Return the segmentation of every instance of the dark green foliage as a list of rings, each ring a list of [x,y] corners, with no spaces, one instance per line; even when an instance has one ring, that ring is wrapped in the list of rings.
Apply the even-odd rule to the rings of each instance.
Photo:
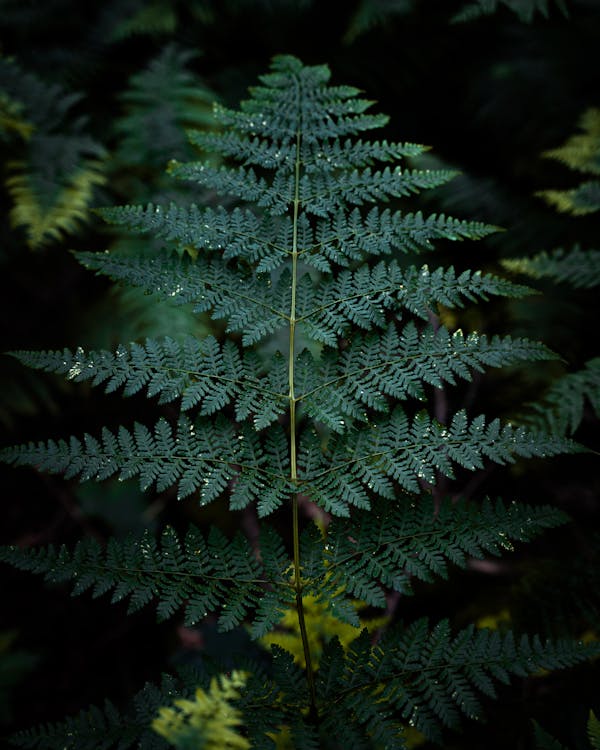
[[[119,140],[119,147],[115,155],[120,167],[124,164],[133,165],[147,172],[153,168],[163,170],[169,159],[191,157],[192,153],[184,133],[184,129],[206,127],[212,124],[212,104],[215,98],[214,94],[202,88],[200,78],[189,70],[188,65],[196,56],[193,52],[168,45],[145,69],[131,77],[128,89],[122,94],[121,99],[125,113],[116,123],[115,130]]]
[[[24,142],[13,146],[6,184],[14,203],[11,213],[12,226],[25,227],[29,247],[36,248],[61,238],[64,232],[73,232],[81,221],[88,219],[88,209],[96,187],[105,181],[102,172],[106,151],[103,146],[86,133],[85,122],[72,112],[81,98],[79,94],[69,93],[56,84],[50,85],[33,74],[26,72],[13,60],[0,57],[0,101],[6,106],[9,116],[0,118],[0,135],[12,141],[16,133]]]
[[[461,22],[472,21],[481,17],[494,14],[501,8],[506,8],[513,12],[522,21],[530,23],[538,13],[548,19],[550,9],[554,10],[554,5],[567,18],[569,14],[567,0],[477,0],[467,4],[452,18],[452,22]]]
[[[536,750],[566,750],[565,746],[542,728],[535,720],[533,723],[536,746]],[[600,722],[596,717],[593,711],[590,711],[587,723],[587,736],[591,750],[599,750],[600,746]]]
[[[267,526],[261,544],[262,561],[257,560],[248,541],[240,535],[230,542],[214,527],[206,540],[196,528],[191,528],[182,542],[170,527],[162,532],[160,546],[149,532],[139,539],[132,537],[125,540],[112,539],[104,551],[95,539],[82,540],[71,554],[65,547],[41,549],[34,552],[12,548],[2,548],[0,559],[22,569],[44,574],[52,582],[75,580],[73,594],[80,594],[92,587],[95,598],[113,589],[113,603],[130,596],[129,612],[135,611],[154,599],[158,600],[158,617],[162,620],[169,618],[184,606],[186,624],[192,624],[221,608],[220,627],[227,631],[241,622],[249,609],[257,608],[253,634],[258,638],[278,620],[281,612],[290,602],[290,586],[283,583],[284,573],[289,563],[280,539]],[[265,585],[276,585],[276,590],[263,598]]]
[[[160,706],[171,700],[176,695],[189,695],[203,676],[192,670],[184,670],[178,678],[166,674],[159,685],[148,684],[135,695],[131,707],[126,711],[120,711],[109,701],[105,702],[102,708],[93,706],[63,721],[45,725],[34,730],[26,730],[11,737],[11,743],[18,747],[48,750],[59,747],[65,750],[108,750],[114,748],[125,750],[134,747],[146,750],[162,750],[168,747],[167,743],[150,729],[150,724]]]
[[[533,414],[525,416],[524,421],[529,425],[561,435],[574,434],[583,420],[586,401],[590,404],[596,417],[600,417],[600,358],[594,357],[586,362],[581,370],[563,375],[551,384],[541,400],[532,404]],[[543,251],[532,257],[511,258],[502,261],[504,268],[537,279],[550,279],[578,290],[587,290],[600,286],[600,251],[593,249],[583,249],[578,242],[569,250],[558,248],[550,252]],[[557,159],[580,171],[598,173],[598,156],[600,152],[600,111],[591,108],[582,116],[580,124],[585,134],[573,136],[562,147],[546,152],[545,156]],[[558,191],[546,191],[540,194],[547,198],[554,196],[549,202],[557,204],[558,210],[567,210],[574,214],[592,212],[596,210],[592,204],[588,204],[581,210],[576,210],[563,201],[564,195]],[[574,191],[568,191],[569,201]]]
[[[582,370],[564,375],[551,385],[545,394],[543,400],[532,404],[533,413],[525,416],[524,421],[529,425],[539,429],[544,429],[560,435],[574,434],[582,422],[586,400],[588,400],[596,417],[600,419],[600,357],[596,357],[586,363]]]
[[[352,16],[344,38],[345,43],[352,43],[360,36],[377,27],[382,27],[394,17],[408,15],[415,7],[415,0],[360,0]]]
[[[448,563],[464,567],[468,559],[500,554],[513,549],[512,540],[528,541],[543,528],[550,528],[565,522],[563,514],[549,507],[534,508],[514,503],[507,506],[498,501],[494,505],[487,499],[480,509],[471,504],[443,502],[436,515],[431,499],[423,498],[417,502],[411,497],[400,503],[399,513],[393,515],[390,501],[378,501],[371,510],[350,521],[333,521],[327,532],[327,577],[335,588],[340,586],[360,599],[376,606],[383,605],[383,591],[378,583],[406,594],[411,593],[411,577],[431,582],[435,576],[448,577]]]
[[[159,619],[166,619],[182,607],[185,611],[185,623],[192,624],[223,607],[220,626],[230,630],[256,608],[251,632],[257,638],[272,627],[293,599],[293,589],[284,576],[291,563],[279,536],[267,526],[263,526],[260,541],[261,559],[257,559],[249,542],[239,535],[231,543],[213,527],[207,539],[193,527],[181,541],[169,526],[164,530],[159,545],[148,531],[142,538],[112,539],[104,550],[94,538],[81,541],[71,553],[66,547],[29,550],[7,547],[0,550],[0,559],[21,569],[45,575],[50,582],[74,581],[74,596],[91,589],[96,598],[114,589],[113,603],[130,596],[130,613],[156,599]],[[544,529],[563,524],[567,517],[553,509],[485,502],[480,510],[473,505],[445,502],[436,515],[430,498],[424,498],[417,503],[406,498],[395,515],[390,501],[378,501],[370,512],[331,525],[327,533],[327,546],[324,553],[322,537],[310,529],[302,539],[306,588],[325,600],[329,597],[339,617],[344,610],[352,623],[359,625],[355,610],[343,606],[345,596],[354,596],[375,606],[385,606],[382,585],[406,594],[411,593],[411,577],[429,581],[435,576],[447,577],[447,563],[464,567],[469,556],[478,558],[512,549],[512,540],[527,541]]]
[[[527,457],[546,457],[582,450],[573,441],[551,432],[532,431],[452,405],[434,418],[425,407],[448,387],[486,369],[555,358],[544,345],[523,338],[452,331],[438,323],[441,306],[458,308],[490,296],[522,297],[528,289],[478,271],[401,264],[395,256],[433,251],[435,240],[481,239],[496,229],[482,222],[405,212],[405,197],[449,182],[455,171],[388,165],[423,152],[420,145],[365,140],[364,132],[388,123],[353,86],[330,86],[327,66],[304,66],[296,57],[278,56],[239,110],[215,107],[219,131],[191,134],[205,159],[169,165],[170,175],[223,198],[220,206],[158,203],[103,209],[102,216],[113,224],[149,236],[149,249],[142,253],[78,253],[77,258],[89,268],[225,322],[225,330],[206,337],[151,339],[109,351],[15,352],[22,363],[132,395],[158,396],[165,410],[153,427],[104,427],[100,436],[32,443],[2,450],[1,460],[83,480],[139,477],[141,487],[181,498],[192,497],[202,506],[224,496],[231,510],[259,515],[257,538],[192,529],[183,540],[169,528],[158,545],[152,535],[107,543],[106,549],[86,540],[69,553],[66,548],[28,551],[6,546],[2,559],[56,581],[74,579],[76,593],[90,588],[95,596],[113,589],[113,601],[129,596],[131,610],[155,599],[162,619],[183,608],[188,624],[217,611],[222,630],[249,621],[254,638],[274,629],[282,610],[296,607],[306,667],[297,666],[289,653],[275,647],[266,671],[255,668],[238,704],[255,747],[273,747],[267,734],[288,726],[294,749],[402,747],[403,721],[439,741],[442,727],[458,728],[460,715],[481,718],[480,694],[495,697],[494,681],[575,665],[599,653],[597,648],[466,628],[453,635],[446,620],[431,629],[424,618],[408,625],[392,624],[373,642],[366,632],[344,651],[336,638],[327,645],[320,665],[312,664],[302,597],[312,594],[339,620],[358,625],[354,596],[375,607],[386,606],[386,592],[409,592],[412,578],[446,577],[448,563],[464,568],[468,559],[496,554],[566,521],[563,514],[546,506],[440,500],[434,490],[438,480]],[[102,733],[101,747],[128,747],[140,736],[138,719],[119,718],[112,708],[39,735],[28,735],[32,747],[65,747],[83,731],[81,747]],[[331,525],[322,533],[299,514],[307,503]],[[269,527],[291,514],[291,543]],[[125,745],[111,732],[118,722],[126,725]],[[153,252],[160,240],[173,247]]]
[[[426,619],[421,619],[403,628],[392,628],[375,647],[371,646],[366,633],[351,646],[346,657],[335,640],[328,649],[337,652],[335,656],[319,673],[319,698],[332,703],[336,708],[327,715],[349,717],[349,723],[360,723],[361,714],[369,719],[368,712],[360,707],[366,703],[365,696],[371,694],[376,702],[390,705],[408,721],[434,740],[442,741],[442,727],[456,727],[462,714],[474,719],[481,718],[480,694],[495,697],[494,681],[506,683],[512,675],[524,676],[545,669],[565,668],[579,663],[598,651],[598,647],[588,647],[568,641],[544,642],[537,638],[522,637],[517,640],[511,632],[503,636],[498,632],[467,627],[454,635],[447,621],[441,621],[431,629]]]
[[[545,152],[542,156],[557,160],[574,170],[581,173],[596,175],[600,174],[600,110],[592,108],[586,111],[580,119],[580,128],[583,132],[572,136],[562,146]],[[576,187],[569,190],[546,190],[536,193],[559,211],[569,213],[575,216],[580,216],[600,211],[600,182],[596,179],[582,182]]]
[[[440,388],[444,381],[455,384],[457,378],[471,379],[470,370],[483,371],[483,366],[506,366],[521,361],[553,358],[552,353],[539,343],[509,337],[488,339],[473,333],[466,337],[459,330],[451,336],[445,328],[420,333],[411,321],[399,334],[393,324],[379,335],[356,336],[340,360],[330,351],[318,361],[306,349],[299,358],[297,392],[309,415],[338,431],[345,418],[365,419],[365,406],[381,411],[388,411],[387,395],[401,401],[410,396],[424,400],[424,383]],[[200,414],[209,416],[234,401],[237,421],[250,419],[258,431],[272,423],[287,410],[287,367],[283,358],[276,358],[269,372],[265,373],[262,361],[250,352],[242,357],[231,341],[221,346],[212,335],[200,340],[188,336],[181,344],[169,338],[159,341],[147,339],[145,345],[120,346],[115,353],[103,351],[97,352],[14,352],[13,356],[30,367],[58,373],[77,381],[92,380],[93,386],[106,383],[105,392],[112,392],[123,386],[123,396],[130,396],[145,388],[149,397],[160,395],[159,403],[167,403],[180,397],[183,412],[200,405]],[[371,316],[367,310],[360,318],[355,310],[349,322],[367,327]]]
[[[543,252],[529,258],[506,259],[502,261],[503,266],[511,271],[524,274],[533,278],[550,278],[557,282],[566,283],[576,288],[589,288],[600,285],[600,250],[583,250],[579,245],[575,245],[571,250],[567,251],[561,248],[556,249],[549,253]]]

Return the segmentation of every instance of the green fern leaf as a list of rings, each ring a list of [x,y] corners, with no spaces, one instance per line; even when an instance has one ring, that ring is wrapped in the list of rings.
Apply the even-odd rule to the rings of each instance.
[[[283,218],[277,223],[266,217],[259,217],[250,210],[236,209],[228,211],[222,208],[213,209],[209,208],[201,209],[194,204],[188,207],[172,204],[167,207],[150,204],[145,207],[139,206],[127,206],[98,210],[99,214],[109,223],[122,225],[133,231],[150,232],[156,237],[177,241],[181,247],[192,247],[199,250],[224,250],[224,258],[241,257],[252,263],[260,261],[257,271],[272,270],[282,264],[288,257],[292,226],[290,221]]]
[[[128,258],[97,253],[80,253],[76,256],[87,267],[98,271],[111,277],[159,294],[174,304],[195,303],[194,312],[212,311],[213,319],[229,318],[228,332],[243,332],[242,343],[247,348],[287,325],[288,314],[283,304],[289,285],[289,277],[285,273],[273,289],[270,280],[250,276],[244,272],[223,268],[221,264],[199,259],[195,262],[165,254],[157,256]]]
[[[389,479],[410,492],[419,493],[419,479],[434,485],[437,471],[453,479],[453,462],[469,470],[484,468],[484,458],[500,464],[513,463],[517,457],[549,456],[583,450],[575,442],[550,434],[529,432],[522,427],[502,426],[497,418],[487,424],[481,415],[470,422],[464,412],[456,412],[449,426],[441,425],[422,411],[411,422],[398,406],[390,415],[379,422],[331,439],[326,451],[322,453],[320,466],[315,466],[316,438],[306,437],[301,444],[299,462],[303,469],[302,489],[326,510],[337,515],[349,515],[349,505],[370,509],[369,490],[386,498],[393,494]]]
[[[80,97],[76,94],[69,94],[56,85],[50,86],[35,76],[24,71],[13,61],[0,58],[0,92],[20,108],[30,126],[24,150],[8,164],[7,189],[14,203],[10,216],[12,227],[25,227],[29,246],[35,249],[77,230],[80,224],[89,218],[89,207],[96,188],[106,182],[103,172],[106,153],[102,146],[83,132],[81,120],[75,120],[71,110]]]
[[[113,30],[111,36],[114,41],[119,41],[132,36],[153,36],[170,35],[175,32],[177,24],[177,17],[175,11],[171,5],[163,0],[154,0],[147,3],[143,3],[141,7],[129,17],[121,21]]]
[[[538,192],[535,194],[543,198],[560,212],[569,213],[575,216],[580,216],[596,212],[600,210],[600,181],[596,180],[582,182],[578,187],[568,190],[546,190]]]
[[[564,746],[541,727],[537,722],[533,721],[534,733],[536,745],[536,750],[568,750]]]
[[[208,153],[204,161],[171,164],[170,174],[223,196],[222,206],[207,208],[156,203],[102,210],[105,219],[149,238],[146,254],[82,253],[77,258],[89,268],[226,322],[224,339],[149,340],[110,352],[16,352],[22,362],[129,393],[143,390],[165,402],[181,399],[182,416],[132,428],[3,449],[1,460],[86,479],[139,477],[141,487],[196,496],[202,506],[224,495],[232,512],[255,504],[259,517],[291,509],[291,557],[278,533],[260,534],[255,547],[240,535],[230,541],[216,530],[182,540],[167,530],[160,544],[152,538],[109,542],[105,551],[85,541],[74,552],[3,550],[4,559],[57,580],[75,578],[75,590],[128,598],[133,610],[155,599],[161,619],[183,608],[190,623],[216,610],[223,630],[248,622],[257,638],[276,628],[282,611],[295,605],[307,671],[294,664],[292,655],[274,647],[270,676],[251,677],[238,702],[252,743],[261,748],[287,736],[295,748],[331,748],[341,740],[356,749],[403,745],[401,720],[439,740],[442,726],[458,726],[461,714],[479,717],[481,694],[493,697],[495,681],[575,664],[598,653],[597,649],[465,629],[454,637],[445,621],[431,630],[425,621],[385,632],[374,645],[365,632],[345,654],[335,640],[327,648],[317,674],[311,662],[303,600],[312,596],[342,623],[359,624],[352,595],[381,608],[387,590],[408,591],[411,577],[427,580],[446,575],[449,563],[464,567],[467,556],[493,555],[565,519],[551,509],[484,503],[480,506],[442,502],[437,515],[422,489],[459,466],[473,472],[491,461],[504,465],[519,458],[581,451],[572,439],[456,412],[444,424],[400,401],[426,398],[430,388],[443,388],[486,368],[554,357],[543,345],[523,339],[435,330],[428,321],[437,306],[458,307],[492,296],[521,297],[530,290],[481,272],[405,267],[389,256],[431,250],[435,240],[481,239],[496,228],[481,223],[373,207],[444,183],[454,175],[448,170],[415,170],[392,163],[424,150],[418,145],[355,139],[387,122],[354,87],[329,85],[330,69],[279,56],[237,111],[215,107],[221,131],[191,136]],[[312,499],[312,513],[334,515],[328,536],[311,523],[303,531],[299,506]],[[163,241],[174,249],[155,253],[151,249]]]
[[[597,357],[587,362],[582,370],[564,375],[552,384],[541,400],[530,405],[532,412],[524,415],[521,419],[525,424],[535,429],[547,431],[559,435],[574,434],[583,420],[585,404],[588,400],[597,417],[600,417],[600,358]]]
[[[481,558],[512,550],[512,541],[528,541],[546,529],[565,523],[568,519],[561,512],[549,507],[533,507],[525,505],[484,502],[481,508],[462,502],[443,501],[436,513],[432,498],[423,498],[416,504],[411,497],[394,501],[374,501],[371,511],[353,515],[352,520],[334,520],[328,529],[327,538],[326,566],[320,577],[326,576],[329,583],[375,606],[382,606],[382,592],[377,583],[406,594],[411,593],[411,577],[431,582],[434,576],[447,577],[448,563],[465,568],[468,558]]]
[[[585,112],[580,121],[580,127],[584,132],[571,137],[561,147],[544,152],[544,157],[558,160],[572,169],[585,173],[596,175],[600,174],[600,110],[592,108]],[[561,212],[566,212],[576,216],[588,214],[600,210],[600,180],[591,180],[579,184],[576,188],[569,190],[549,190],[539,191],[536,195],[543,198]]]
[[[590,712],[587,725],[587,731],[591,746],[593,750],[600,750],[600,722],[592,710]]]
[[[30,465],[52,473],[64,473],[67,478],[79,477],[80,481],[105,479],[118,473],[121,480],[139,475],[140,486],[144,491],[155,483],[158,491],[163,491],[174,485],[178,485],[178,497],[183,498],[199,490],[200,503],[206,504],[222,494],[234,477],[244,476],[246,494],[242,499],[239,494],[232,497],[232,507],[243,507],[253,500],[260,500],[259,509],[263,515],[271,511],[283,501],[289,488],[288,472],[281,474],[268,468],[267,455],[277,460],[276,469],[287,468],[288,457],[281,450],[286,438],[274,429],[265,455],[254,432],[242,430],[237,434],[231,424],[220,416],[214,423],[204,420],[193,423],[182,416],[175,432],[163,418],[158,421],[153,432],[137,422],[132,433],[121,426],[116,434],[104,428],[100,440],[86,434],[82,442],[73,436],[68,443],[64,440],[18,446],[0,451],[0,460],[19,466]],[[270,488],[266,498],[261,498],[262,489],[269,483]]]
[[[425,400],[424,383],[441,389],[444,382],[455,384],[457,378],[471,380],[471,370],[483,371],[485,366],[491,367],[508,366],[523,361],[551,359],[556,356],[540,343],[508,337],[487,337],[474,334],[465,337],[460,329],[452,335],[443,327],[436,331],[429,327],[420,333],[411,321],[399,333],[393,324],[377,335],[354,336],[351,344],[340,357],[326,354],[320,362],[299,362],[298,400],[311,416],[337,431],[344,431],[348,420],[356,417],[366,421],[366,408],[384,412],[389,410],[389,398],[399,401],[410,397]]]
[[[11,745],[34,750],[112,750],[116,748],[122,750],[137,747],[147,750],[164,750],[167,744],[151,730],[151,723],[159,708],[171,700],[174,695],[192,695],[201,676],[194,670],[182,671],[178,677],[163,675],[160,685],[148,684],[135,695],[130,708],[123,712],[116,709],[112,703],[106,701],[102,708],[92,706],[62,721],[19,732],[10,737]]]
[[[10,140],[11,134],[15,133],[25,140],[29,139],[35,126],[23,118],[23,106],[20,102],[12,100],[6,93],[0,91],[0,137],[4,140]]]
[[[516,639],[512,632],[502,635],[497,631],[481,630],[476,632],[472,625],[453,636],[448,621],[442,621],[430,630],[426,619],[421,619],[399,631],[386,633],[377,646],[372,646],[366,636],[353,642],[341,669],[337,659],[335,681],[328,681],[326,672],[318,677],[319,699],[329,705],[328,716],[347,717],[347,721],[356,721],[357,706],[376,703],[384,711],[387,705],[392,707],[433,741],[442,742],[442,726],[458,728],[461,714],[478,719],[482,710],[478,693],[495,695],[494,681],[508,682],[511,675],[524,676],[535,673],[542,669],[562,669],[585,661],[600,650],[597,645],[585,646],[567,641],[543,642],[537,637]],[[366,659],[355,652],[366,649],[370,656]],[[326,649],[340,648],[333,644]]]
[[[186,624],[194,624],[211,612],[222,610],[218,627],[227,631],[241,622],[258,604],[256,621],[252,629],[253,637],[259,637],[278,620],[282,612],[292,604],[293,592],[290,585],[283,582],[282,573],[290,564],[281,541],[272,531],[268,531],[264,567],[256,558],[248,541],[239,535],[229,542],[217,529],[212,529],[206,539],[193,527],[181,541],[171,527],[167,527],[162,533],[160,546],[147,531],[142,538],[130,537],[123,540],[111,539],[104,551],[96,540],[89,538],[79,542],[71,553],[66,547],[50,547],[31,550],[8,547],[0,547],[0,560],[24,570],[43,575],[52,583],[74,580],[73,596],[91,589],[95,598],[113,590],[112,603],[130,598],[129,611],[133,612],[155,599],[159,621],[168,619],[183,608]],[[269,611],[262,600],[266,587],[272,587],[267,593]]]
[[[394,310],[398,319],[403,308],[426,320],[431,309],[440,304],[450,308],[464,307],[466,301],[488,299],[491,295],[521,297],[531,293],[530,289],[490,275],[467,271],[457,276],[453,268],[439,268],[432,272],[427,267],[402,269],[394,262],[388,264],[381,262],[371,268],[364,266],[354,272],[343,270],[332,280],[325,280],[315,289],[308,274],[300,277],[297,290],[298,322],[307,338],[337,348],[339,336],[344,336],[355,326],[368,330],[376,325],[386,325],[386,311]]]
[[[476,0],[467,4],[451,18],[451,23],[460,23],[472,21],[484,16],[492,15],[501,7],[505,7],[518,16],[521,21],[531,23],[537,13],[541,14],[545,18],[549,18],[550,0]],[[568,18],[569,14],[566,0],[555,0],[555,4],[562,15]]]
[[[510,271],[527,275],[533,278],[550,278],[556,281],[566,283],[576,288],[589,288],[600,285],[600,250],[583,250],[579,245],[575,245],[571,250],[567,251],[561,248],[556,249],[549,253],[543,252],[529,258],[504,259],[501,264]]]
[[[29,367],[62,374],[75,381],[91,380],[94,386],[106,383],[105,392],[112,392],[123,386],[123,396],[131,396],[146,388],[148,397],[160,396],[159,403],[164,404],[180,398],[183,412],[200,405],[200,414],[209,416],[234,401],[238,420],[251,416],[259,429],[266,427],[284,413],[287,406],[287,394],[270,389],[283,377],[274,369],[267,375],[261,374],[262,364],[249,353],[242,359],[236,345],[230,341],[221,346],[212,335],[200,340],[189,336],[181,343],[167,337],[161,341],[147,339],[144,346],[133,343],[129,347],[121,346],[113,353],[105,351],[85,352],[80,348],[73,352],[69,350],[50,352],[12,352],[14,356]]]
[[[580,117],[579,126],[583,132],[572,136],[560,147],[543,152],[543,157],[557,160],[574,170],[594,174],[600,174],[600,109],[590,108]]]
[[[120,97],[125,112],[116,122],[114,130],[119,139],[119,145],[114,158],[121,164],[138,166],[146,170],[153,167],[163,169],[169,158],[192,158],[193,153],[185,137],[184,128],[202,128],[212,125],[212,104],[216,96],[201,85],[200,78],[188,69],[189,63],[196,57],[196,53],[168,44],[159,55],[151,61],[145,69],[130,78],[127,90]]]
[[[160,707],[158,716],[153,720],[152,727],[157,733],[166,738],[170,745],[185,750],[193,746],[209,750],[246,750],[252,746],[237,730],[242,722],[241,712],[230,703],[240,697],[240,692],[246,685],[247,675],[235,669],[230,675],[221,675],[212,678],[209,692],[198,687],[193,699],[177,699],[174,703],[174,707]]]

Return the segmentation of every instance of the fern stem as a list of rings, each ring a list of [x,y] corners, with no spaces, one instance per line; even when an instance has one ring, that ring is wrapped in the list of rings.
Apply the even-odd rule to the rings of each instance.
[[[300,149],[301,135],[298,131],[296,141],[295,186],[293,209],[292,263],[292,276],[289,327],[289,365],[288,369],[290,425],[290,477],[293,484],[297,483],[296,414],[296,401],[294,385],[295,373],[295,338],[296,316],[296,296],[298,276],[298,221],[300,201],[299,193],[300,171]],[[310,696],[310,717],[316,722],[318,718],[315,681],[306,626],[302,594],[302,589],[299,532],[298,492],[295,492],[292,499],[293,529],[293,551],[294,585],[299,625],[306,667],[306,673]]]

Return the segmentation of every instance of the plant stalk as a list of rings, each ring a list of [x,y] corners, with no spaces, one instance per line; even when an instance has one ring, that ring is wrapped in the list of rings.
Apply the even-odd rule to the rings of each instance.
[[[296,315],[296,295],[298,275],[298,221],[300,201],[299,196],[300,164],[300,146],[301,136],[298,131],[296,143],[295,188],[293,211],[292,270],[291,299],[289,321],[289,363],[288,370],[289,392],[290,436],[290,477],[293,484],[297,484],[296,409],[296,400],[294,387],[295,371],[295,337]],[[306,673],[310,696],[310,716],[313,721],[318,721],[315,680],[306,626],[302,594],[303,590],[300,555],[298,493],[294,492],[292,500],[293,528],[293,553],[294,585],[299,625],[306,668]]]

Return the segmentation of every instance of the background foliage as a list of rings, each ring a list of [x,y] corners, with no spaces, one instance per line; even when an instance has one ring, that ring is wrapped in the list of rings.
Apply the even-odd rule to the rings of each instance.
[[[600,8],[595,0],[467,2],[456,0],[359,0],[349,3],[279,0],[113,0],[100,5],[60,0],[0,0],[0,150],[3,162],[0,236],[3,350],[109,347],[149,335],[181,338],[193,324],[186,309],[164,307],[150,295],[114,290],[73,261],[70,250],[97,250],[137,242],[102,223],[89,208],[125,202],[210,200],[187,183],[165,179],[168,160],[192,158],[184,129],[208,127],[212,100],[234,106],[275,53],[294,53],[308,63],[329,63],[336,81],[360,85],[391,117],[389,138],[432,144],[436,157],[422,156],[419,165],[459,169],[463,175],[435,193],[429,208],[500,225],[507,230],[480,243],[441,246],[441,259],[461,270],[474,266],[498,273],[502,263],[515,280],[535,284],[544,294],[458,314],[463,330],[537,337],[561,355],[564,361],[537,364],[525,372],[496,371],[439,397],[438,414],[476,403],[479,411],[531,422],[540,410],[523,413],[523,405],[548,393],[549,404],[560,405],[574,395],[572,408],[553,422],[598,451],[597,294],[598,213],[593,210],[597,168]],[[0,651],[0,690],[10,696],[0,717],[5,732],[72,714],[109,694],[123,705],[149,681],[178,664],[198,664],[209,654],[227,664],[233,651],[258,656],[243,630],[217,636],[212,622],[196,628],[156,624],[152,611],[125,617],[126,609],[68,597],[67,588],[48,590],[36,578],[3,567],[2,647]],[[597,456],[577,457],[459,478],[451,490],[478,497],[487,492],[536,504],[549,503],[569,513],[574,522],[499,562],[473,563],[441,584],[415,587],[416,596],[398,603],[403,618],[448,618],[457,626],[479,620],[549,635],[596,639],[600,626]],[[72,542],[82,536],[103,539],[168,523],[177,528],[205,520],[192,501],[176,504],[167,492],[150,500],[129,482],[79,487],[49,476],[2,469],[4,504],[1,541],[28,544]],[[468,725],[452,747],[536,747],[530,718],[567,747],[587,747],[586,722],[590,709],[600,713],[597,667],[516,683],[487,708],[490,726]],[[5,445],[134,420],[147,405],[140,399],[112,400],[82,384],[29,372],[5,356],[0,371],[0,413]],[[569,194],[587,184],[586,211],[556,212],[557,194]],[[217,504],[205,512],[230,535],[232,531],[225,508]],[[245,514],[243,531],[252,540],[254,518]],[[592,266],[577,284],[583,254]],[[556,271],[539,273],[542,253]]]

